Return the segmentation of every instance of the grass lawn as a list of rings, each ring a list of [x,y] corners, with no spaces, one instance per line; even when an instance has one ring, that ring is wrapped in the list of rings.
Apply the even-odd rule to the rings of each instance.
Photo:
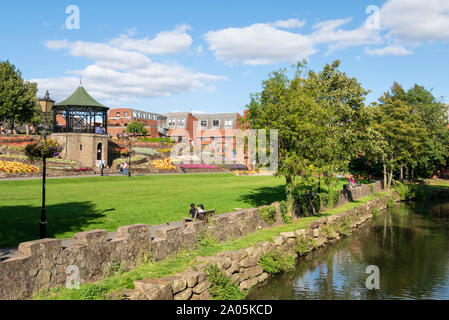
[[[110,232],[116,231],[117,227],[141,223],[155,225],[178,221],[187,216],[190,203],[203,204],[207,210],[215,207],[218,214],[234,211],[238,208],[249,208],[268,204],[285,199],[285,179],[269,176],[235,176],[231,174],[201,174],[199,175],[162,175],[127,177],[106,177],[55,179],[48,180],[46,201],[47,207],[47,236],[53,238],[71,238],[76,232],[98,229],[104,229]],[[42,180],[28,180],[26,181],[0,181],[0,248],[16,246],[21,242],[38,239],[42,196]],[[345,182],[343,178],[338,187],[340,190]]]

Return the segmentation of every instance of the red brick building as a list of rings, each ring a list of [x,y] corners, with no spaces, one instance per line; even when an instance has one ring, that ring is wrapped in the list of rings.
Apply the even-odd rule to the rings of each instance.
[[[163,133],[163,129],[165,126],[166,119],[163,115],[139,110],[135,109],[125,108],[117,108],[109,110],[108,119],[108,133],[114,136],[118,134],[122,134],[126,129],[127,125],[131,122],[138,121],[143,123],[149,132],[149,136],[154,137],[159,137]]]

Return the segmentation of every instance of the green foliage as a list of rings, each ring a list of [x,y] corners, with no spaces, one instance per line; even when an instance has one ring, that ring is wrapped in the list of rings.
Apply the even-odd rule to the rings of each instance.
[[[289,213],[288,212],[288,205],[286,201],[281,201],[280,204],[280,211],[283,221],[285,224],[289,224],[292,223],[292,219]]]
[[[373,209],[372,212],[373,216],[376,217],[379,215],[379,210],[377,209]]]
[[[306,240],[307,239],[303,237],[303,238],[297,240],[297,242],[295,248],[295,252],[296,252],[301,255],[307,254],[308,253],[313,250],[313,246],[310,241]]]
[[[37,84],[28,82],[23,80],[21,73],[17,68],[8,61],[0,62],[0,123],[4,121],[9,123],[11,129],[14,129],[15,123],[23,124],[24,123],[30,122],[34,115],[35,109],[37,102],[36,96],[37,90]]]
[[[342,234],[346,236],[349,236],[352,232],[352,230],[350,226],[351,219],[349,217],[345,217],[344,219],[338,227],[337,230],[340,234]]]
[[[404,183],[399,182],[395,183],[394,188],[398,193],[400,195],[400,199],[403,201],[413,199],[416,197],[417,190],[416,185],[407,184],[405,183]]]
[[[82,300],[104,300],[105,298],[105,294],[107,293],[108,289],[107,287],[101,285],[95,284],[86,284],[80,288],[80,292],[79,292],[81,301]]]
[[[298,63],[296,73],[292,79],[288,79],[286,69],[271,73],[268,79],[262,82],[262,91],[251,96],[251,100],[247,107],[248,113],[245,119],[247,126],[253,129],[264,129],[268,130],[275,128],[279,130],[279,166],[277,174],[286,177],[286,189],[288,206],[292,209],[294,202],[295,186],[298,180],[309,181],[321,175],[326,179],[332,180],[336,174],[336,168],[346,168],[350,159],[358,155],[361,148],[359,141],[361,136],[365,133],[368,124],[366,120],[368,111],[364,104],[364,100],[368,92],[353,78],[338,70],[340,61],[336,61],[331,64],[326,64],[320,72],[306,71],[306,62]]]
[[[204,230],[201,230],[198,236],[197,243],[197,247],[198,249],[207,248],[211,248],[217,245],[218,243],[218,241],[208,232]]]
[[[216,265],[209,265],[206,270],[207,277],[211,285],[209,291],[213,297],[214,300],[243,300],[245,297],[245,293],[241,291],[239,287],[232,281],[230,277],[224,275]]]
[[[276,218],[276,210],[275,206],[269,206],[265,207],[259,208],[259,211],[263,219],[267,224],[271,225],[275,222]]]
[[[278,274],[284,272],[288,272],[293,270],[295,265],[295,259],[286,253],[280,250],[276,250],[271,252],[264,254],[260,259],[258,263],[263,269],[265,273],[266,272],[270,274]]]
[[[32,160],[36,160],[40,159],[44,156],[47,158],[51,158],[59,156],[60,152],[61,152],[63,147],[53,140],[49,139],[44,140],[42,139],[41,141],[32,143],[25,147],[25,152],[26,156]]]
[[[139,141],[144,142],[162,143],[175,144],[176,142],[177,141],[172,141],[171,138],[140,138]]]
[[[138,121],[134,121],[129,123],[126,129],[126,132],[129,133],[133,134],[146,136],[149,132],[147,128],[146,130],[144,123]]]
[[[138,154],[142,154],[150,156],[154,156],[159,155],[161,154],[159,152],[155,150],[150,148],[145,148],[135,147],[131,149]]]

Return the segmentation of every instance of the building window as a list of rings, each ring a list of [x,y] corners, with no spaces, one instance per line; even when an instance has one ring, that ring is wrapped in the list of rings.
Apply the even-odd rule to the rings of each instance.
[[[185,119],[178,119],[178,125],[181,126],[185,126]]]
[[[138,117],[137,116],[137,113],[135,112],[132,113],[134,118]]]
[[[176,121],[172,119],[169,119],[168,122],[169,126],[175,126],[176,125]]]
[[[124,112],[124,117],[128,117],[128,113],[126,112]]]
[[[213,120],[212,126],[213,125],[215,127],[219,127],[220,125],[220,120]]]
[[[80,146],[80,151],[82,151],[82,143]]]
[[[234,126],[233,125],[233,121],[231,120],[226,120],[225,122],[225,126],[230,127]]]
[[[120,118],[120,112],[117,112],[116,115],[117,118]]]
[[[207,127],[207,120],[204,120],[200,122],[200,126],[203,127]]]

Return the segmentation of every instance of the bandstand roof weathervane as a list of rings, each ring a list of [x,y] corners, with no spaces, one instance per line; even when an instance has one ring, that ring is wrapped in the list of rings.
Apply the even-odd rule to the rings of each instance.
[[[107,113],[109,108],[103,105],[90,96],[81,84],[72,95],[63,101],[55,104],[53,108],[53,114],[54,132],[57,133],[65,132],[86,133],[107,134]],[[101,118],[101,123],[96,121],[97,118]]]

